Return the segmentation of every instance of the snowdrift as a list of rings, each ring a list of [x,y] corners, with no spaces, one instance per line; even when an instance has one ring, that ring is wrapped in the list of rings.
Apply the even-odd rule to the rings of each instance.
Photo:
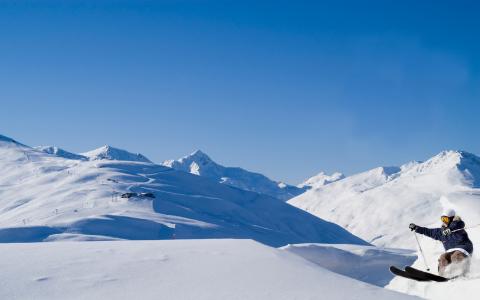
[[[379,248],[372,246],[347,245],[317,244],[308,243],[310,244],[304,244],[288,245],[280,249],[296,254],[324,268],[336,273],[340,274],[365,282],[382,287],[386,286],[395,276],[388,270],[391,265],[401,266],[410,265],[418,258],[412,250],[383,248]]]
[[[0,244],[2,271],[0,275],[1,288],[0,299],[122,299],[196,299],[200,300],[231,299],[273,299],[277,300],[286,299],[415,299],[410,296],[383,289],[330,272],[293,254],[265,246],[249,240],[180,240],[175,241],[138,241],[72,242],[25,244]]]

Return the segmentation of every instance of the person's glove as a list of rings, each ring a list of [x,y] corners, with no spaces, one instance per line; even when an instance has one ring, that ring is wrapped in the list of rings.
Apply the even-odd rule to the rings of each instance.
[[[447,236],[451,234],[452,232],[450,228],[447,228],[443,230],[442,233],[444,236]]]
[[[411,231],[414,231],[419,227],[413,223],[412,222],[409,226],[409,227]]]

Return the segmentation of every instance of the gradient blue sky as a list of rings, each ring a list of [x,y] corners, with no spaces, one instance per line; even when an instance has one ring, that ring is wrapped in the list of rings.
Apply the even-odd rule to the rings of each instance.
[[[74,152],[82,152],[107,144],[142,153],[157,162],[186,155],[199,147],[222,164],[242,167],[263,173],[275,179],[296,183],[320,171],[340,171],[350,174],[381,165],[396,165],[407,161],[425,159],[444,149],[463,149],[480,155],[480,55],[480,5],[478,1],[382,1],[35,1],[0,1],[0,132],[30,145],[56,145]]]

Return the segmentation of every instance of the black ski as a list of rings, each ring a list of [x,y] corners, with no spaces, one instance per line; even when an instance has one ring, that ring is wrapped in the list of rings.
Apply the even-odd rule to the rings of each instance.
[[[445,282],[449,280],[449,278],[447,278],[437,275],[419,270],[409,266],[408,266],[404,268],[406,272],[413,275],[417,277],[424,278],[428,280],[430,280],[438,282]]]
[[[413,274],[409,273],[394,266],[390,266],[390,271],[395,275],[400,276],[405,278],[414,280],[419,281],[429,281],[431,280],[424,277],[425,276],[419,277],[421,276],[416,276]]]

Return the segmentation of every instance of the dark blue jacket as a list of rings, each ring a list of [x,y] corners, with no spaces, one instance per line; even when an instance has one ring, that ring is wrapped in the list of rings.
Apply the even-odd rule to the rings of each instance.
[[[469,238],[467,233],[465,230],[461,230],[454,232],[447,236],[443,235],[442,231],[446,229],[446,227],[431,229],[423,227],[417,227],[415,231],[418,233],[422,234],[434,239],[442,242],[444,247],[446,251],[453,248],[462,248],[472,255],[473,249],[473,245]],[[453,221],[447,226],[452,231],[459,229],[465,228],[465,224],[458,216],[453,219]]]

